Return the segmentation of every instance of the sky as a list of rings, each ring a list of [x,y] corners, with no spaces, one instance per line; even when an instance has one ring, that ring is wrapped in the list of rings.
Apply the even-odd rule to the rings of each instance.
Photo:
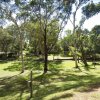
[[[100,25],[100,13],[92,17],[85,21],[84,26],[83,24],[83,28],[87,28],[89,31],[96,25]],[[78,24],[81,18],[82,14],[82,13],[81,9],[79,9],[76,16],[76,24]],[[67,22],[69,23],[65,26],[63,34],[65,34],[65,31],[69,29],[72,30],[73,28],[73,27],[70,21]],[[94,3],[100,2],[100,0],[93,0]]]
[[[89,31],[96,25],[100,25],[100,13],[92,17],[85,21],[84,26],[83,24],[83,28],[87,28]],[[73,28],[73,27],[70,21],[68,21],[68,23],[65,27],[63,31],[63,35],[64,35],[66,30],[70,29],[71,31]],[[82,12],[80,8],[77,13],[76,20],[76,24],[79,24],[80,18],[81,20],[82,13],[80,12]],[[93,0],[94,3],[100,2],[100,0]],[[14,11],[16,8],[17,7],[14,7]],[[15,2],[10,3],[13,4]],[[9,22],[8,22],[9,24],[11,23]],[[6,28],[6,25],[5,26]],[[7,26],[8,26],[8,25],[7,24]]]
[[[90,30],[96,25],[100,25],[100,13],[92,17],[85,21],[84,26],[83,24],[83,28],[88,28],[86,29]],[[70,21],[68,21],[68,23],[65,28],[64,30],[71,29],[71,31],[73,27]],[[80,16],[81,14],[76,15],[78,16],[76,20],[78,20],[77,24],[79,22]]]

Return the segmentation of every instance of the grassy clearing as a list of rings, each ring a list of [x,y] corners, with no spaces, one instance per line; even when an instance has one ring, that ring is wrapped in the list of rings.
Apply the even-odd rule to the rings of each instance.
[[[67,61],[59,61],[49,62],[49,72],[45,75],[42,74],[43,64],[42,62],[37,62],[32,60],[32,59],[28,61],[30,62],[25,62],[26,68],[26,70],[30,70],[28,69],[33,68],[33,97],[31,100],[72,100],[80,100],[79,97],[80,95],[82,98],[86,97],[86,94],[90,93],[92,93],[87,96],[89,99],[90,100],[100,100],[100,96],[99,92],[92,92],[94,91],[100,87],[100,66],[99,64],[94,67],[91,62],[88,62],[89,66],[89,70],[88,71],[84,69],[84,66],[80,63],[79,65],[81,69],[82,70],[76,69],[74,67],[74,61],[69,60]],[[3,77],[0,77],[0,100],[6,100],[4,99],[11,100],[28,100],[29,96],[29,90],[27,81],[29,80],[29,72],[28,72],[25,74],[21,75],[17,75],[16,71],[17,72],[19,72],[21,66],[19,61],[12,61],[10,62],[4,62],[0,63],[0,76],[2,76],[3,73],[1,73],[3,71],[5,72],[3,76]],[[8,77],[10,73],[14,73],[10,75],[16,75],[12,77]],[[84,100],[88,100],[86,99],[81,99]]]
[[[7,77],[15,75],[19,73],[19,72],[15,70],[15,72],[11,72],[10,70],[6,70],[6,71],[4,70],[8,68],[8,67],[13,65],[14,61],[2,61],[4,62],[0,62],[0,78],[5,77]]]

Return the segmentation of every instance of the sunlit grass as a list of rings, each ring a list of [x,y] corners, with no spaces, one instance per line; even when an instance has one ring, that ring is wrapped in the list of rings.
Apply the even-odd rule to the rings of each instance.
[[[37,62],[31,59],[27,61],[25,61],[26,70],[31,70],[29,69],[33,68],[33,96],[32,100],[72,100],[71,98],[76,94],[74,93],[81,93],[90,91],[90,92],[95,90],[93,89],[100,87],[100,64],[99,64],[94,67],[92,64],[92,62],[88,62],[89,66],[89,70],[86,70],[81,62],[79,64],[81,70],[75,68],[75,62],[72,60],[56,61],[50,61],[48,64],[49,70],[47,74],[45,75],[43,75],[43,62]],[[0,100],[26,100],[28,99],[30,95],[29,92],[28,81],[30,78],[29,72],[22,75],[18,75],[19,72],[20,72],[21,64],[19,61],[7,61],[9,62],[4,62],[0,63],[0,77],[1,75],[0,82]],[[98,100],[100,99],[100,94],[97,93],[97,96],[95,92],[94,94],[91,95],[91,98],[95,98]],[[12,76],[13,75],[17,75],[11,78],[7,78],[8,76]]]

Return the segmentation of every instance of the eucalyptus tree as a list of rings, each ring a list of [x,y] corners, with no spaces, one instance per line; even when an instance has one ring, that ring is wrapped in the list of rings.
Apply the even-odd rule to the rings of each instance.
[[[41,34],[40,34],[40,31],[39,22],[34,22],[36,23],[31,22],[27,22],[29,23],[26,23],[25,28],[26,28],[26,32],[28,33],[29,46],[30,46],[34,54],[39,55],[40,54],[44,55],[44,48],[43,43],[44,45],[43,41],[44,43],[44,38],[42,34],[41,36],[42,33],[43,34],[41,31]],[[59,24],[57,20],[52,20],[52,21],[48,23],[48,25],[47,32],[48,30],[47,35],[47,43],[48,53],[49,55],[56,44],[58,40],[59,34]],[[53,31],[52,29],[53,26]]]
[[[58,31],[56,32],[60,33],[60,32],[65,25],[64,20],[66,23],[65,19],[69,20],[68,19],[70,15],[71,7],[71,6],[70,2],[66,2],[66,5],[64,1],[65,0],[31,0],[30,5],[31,5],[30,8],[31,15],[30,17],[32,21],[37,20],[39,23],[40,30],[39,34],[41,34],[43,38],[44,56],[44,73],[46,73],[48,69],[47,62],[48,64],[48,54],[50,49],[47,47],[50,47],[48,43],[48,40],[51,38],[47,38],[51,36],[53,37],[53,33],[54,34],[56,33],[52,31],[56,30],[55,29],[55,25],[56,26],[54,23],[54,21],[58,21],[56,20],[60,21],[60,27],[56,27]],[[54,40],[55,43],[52,43],[51,48],[53,48],[53,46],[54,46],[57,40],[55,38],[55,42]],[[35,13],[34,11],[35,9]],[[63,10],[63,14],[62,12]]]
[[[99,46],[100,40],[100,25],[97,25],[93,27],[90,33],[90,37],[91,49],[91,54],[93,57],[95,62],[96,54],[100,54],[100,44]]]
[[[13,37],[13,40],[11,52],[15,53],[17,57],[18,56],[19,58],[20,54],[20,42],[18,36],[19,35],[18,30],[16,26],[17,25],[10,25],[12,26],[7,26],[6,29],[9,34]]]
[[[88,64],[87,63],[87,58],[89,54],[90,47],[90,43],[89,39],[90,41],[89,37],[90,39],[89,35],[89,31],[85,30],[87,29],[82,30],[79,26],[79,29],[78,27],[76,31],[77,37],[77,43],[76,41],[78,51],[79,53],[79,55],[81,59],[84,64],[84,65],[87,69]]]
[[[7,57],[7,53],[10,52],[12,45],[13,41],[13,37],[8,33],[6,29],[0,28],[0,50],[1,52],[5,52],[5,60]]]
[[[79,47],[80,47],[82,60],[86,67],[87,65],[87,61],[86,60],[88,55],[89,57],[89,54],[94,55],[92,54],[96,54],[91,51],[92,49],[93,51],[94,46],[92,42],[93,40],[91,42],[91,37],[93,36],[94,38],[93,33],[92,35],[89,33],[92,33],[85,30],[81,29],[84,27],[82,27],[85,21],[95,15],[99,13],[100,11],[100,3],[99,2],[95,4],[95,2],[94,4],[92,0],[91,2],[86,5],[82,8],[82,12],[84,17],[82,17],[82,20],[81,18],[80,23],[78,27],[79,27],[80,31],[81,32],[77,32],[80,33],[79,39],[81,42],[79,43],[81,43]],[[84,46],[85,41],[86,43]],[[95,41],[95,38],[94,39]]]
[[[13,4],[9,1],[5,2],[5,1],[0,4],[1,9],[0,12],[1,16],[0,17],[4,20],[8,20],[8,21],[13,23],[14,25],[15,23],[15,27],[16,25],[18,35],[17,35],[19,39],[20,47],[20,53],[22,65],[22,71],[21,69],[22,74],[24,71],[24,67],[26,66],[24,66],[23,51],[23,44],[24,40],[22,39],[24,39],[23,35],[24,37],[23,32],[24,34],[23,30],[21,30],[20,24],[24,21],[18,18],[22,18],[23,16],[20,17],[18,16],[20,12],[21,13],[20,11],[21,7],[21,4],[24,4],[21,2],[19,6],[17,0],[15,0],[15,2]],[[25,17],[24,20],[25,22]]]
[[[75,47],[74,51],[75,65],[76,68],[78,68],[77,57],[77,48],[76,41],[77,43],[77,39],[76,35],[77,37],[76,32],[77,25],[76,22],[76,18],[78,10],[82,8],[83,6],[84,5],[90,1],[91,0],[73,0],[72,8],[73,6],[72,14],[72,18],[70,18],[70,22],[72,23],[73,28],[74,42],[74,49]]]
[[[73,38],[76,38],[74,37],[76,34],[77,39],[76,44],[77,52],[76,52],[78,59],[77,59],[79,62],[79,58],[80,56],[80,61],[81,59],[84,64],[86,68],[87,64],[87,59],[86,59],[88,55],[88,53],[87,53],[89,50],[90,45],[89,42],[89,32],[87,31],[85,30],[87,29],[83,30],[79,27],[78,28],[77,26],[76,31],[74,36],[73,33],[70,33],[67,31],[66,30],[67,34],[62,40],[62,45],[63,47],[69,54],[70,55],[72,56],[72,54],[74,59],[74,55],[75,51]]]
[[[100,2],[96,3],[92,2],[94,1],[92,0],[91,3],[88,4],[82,8],[82,12],[85,16],[87,19],[88,19],[95,15],[100,13]]]
[[[71,48],[73,45],[74,44],[72,31],[71,30],[68,30],[67,29],[66,34],[61,40],[61,46],[65,56],[66,55],[69,54],[67,55],[72,55],[73,53],[71,49]]]
[[[92,34],[90,34],[90,44],[91,44],[91,48],[92,50],[91,51],[92,51],[92,55],[94,55],[94,61],[95,61],[95,54],[96,54],[96,52],[98,52],[98,51],[100,47],[99,47],[99,42],[100,42],[99,38],[100,36],[98,34],[99,33],[99,25],[95,26],[90,33]],[[86,19],[88,19],[97,14],[100,13],[100,2],[97,3],[95,3],[93,1],[84,7],[83,7],[82,12],[85,15]],[[97,47],[98,49],[96,49]],[[99,41],[98,40],[99,40]],[[98,42],[97,42],[98,41]]]

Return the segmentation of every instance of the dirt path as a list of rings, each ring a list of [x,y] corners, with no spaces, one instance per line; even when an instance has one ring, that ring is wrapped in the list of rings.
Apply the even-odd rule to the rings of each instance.
[[[78,92],[73,95],[74,96],[68,99],[69,100],[100,100],[100,87],[97,88],[92,91],[86,92]]]

